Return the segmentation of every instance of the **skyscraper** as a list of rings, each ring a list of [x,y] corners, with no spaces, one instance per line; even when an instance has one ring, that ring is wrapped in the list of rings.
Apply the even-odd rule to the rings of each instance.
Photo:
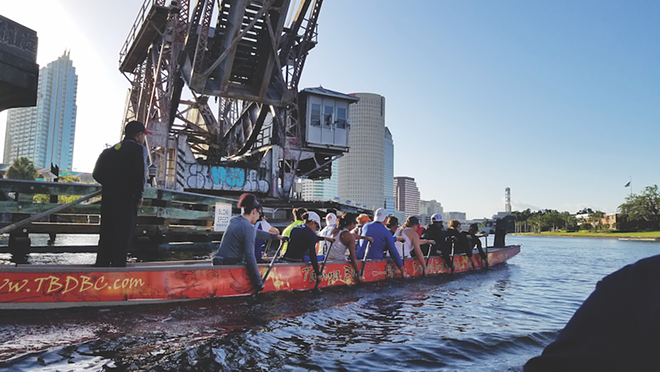
[[[31,159],[37,167],[49,168],[51,163],[59,165],[60,169],[72,169],[73,150],[76,120],[77,76],[70,57],[70,52],[65,51],[63,55],[40,70],[38,84],[37,107],[19,108],[8,110],[3,162],[10,163],[16,158],[25,156]]]
[[[420,201],[420,192],[413,177],[395,177],[396,210],[404,212],[406,218],[415,215],[415,216],[419,215]]]
[[[305,179],[302,183],[302,199],[309,201],[317,200],[318,201],[328,201],[332,200],[338,196],[338,187],[337,160],[332,165],[332,174],[331,178],[323,180],[311,180]]]
[[[425,214],[432,215],[437,213],[443,215],[441,214],[445,211],[444,210],[440,202],[438,202],[435,199],[431,200],[420,200],[420,209],[419,213],[421,214]]]
[[[349,120],[351,124],[349,138],[350,151],[338,160],[338,190],[341,200],[349,200],[353,202],[366,205],[369,209],[385,207],[385,173],[384,169],[385,159],[385,97],[370,93],[354,93],[361,100],[352,105],[349,114]]]
[[[442,215],[444,211],[441,203],[434,199],[429,201],[427,200],[420,200],[419,215],[420,222],[424,225],[431,223],[431,216],[437,213]]]
[[[394,181],[394,144],[392,135],[388,127],[385,127],[384,158],[384,195],[385,207],[390,214],[394,214],[395,210]]]

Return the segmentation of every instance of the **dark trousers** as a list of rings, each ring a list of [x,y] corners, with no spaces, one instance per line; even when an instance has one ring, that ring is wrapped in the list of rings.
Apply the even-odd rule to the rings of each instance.
[[[452,266],[453,268],[452,258],[451,256],[452,246],[451,242],[448,243],[442,242],[446,244],[443,244],[439,245],[439,249],[435,252],[439,252],[447,266],[451,268]]]
[[[487,256],[482,247],[482,244],[479,238],[476,237],[469,240],[471,240],[471,245],[473,250],[476,245],[476,247],[482,260],[487,260]],[[470,255],[471,257],[471,253],[470,251]]]
[[[131,198],[107,198],[104,196],[101,203],[101,220],[99,244],[97,255],[96,266],[109,267],[125,267],[127,254],[134,232],[137,220],[137,203]]]

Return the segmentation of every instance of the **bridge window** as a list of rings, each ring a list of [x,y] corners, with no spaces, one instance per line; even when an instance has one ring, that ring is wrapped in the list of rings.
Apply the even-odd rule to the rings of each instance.
[[[314,126],[320,126],[321,124],[321,105],[319,104],[312,104],[311,113],[311,125]]]
[[[348,111],[344,108],[339,108],[338,106],[337,111],[337,128],[342,128],[342,129],[346,128],[346,122],[347,124],[346,111]]]
[[[325,125],[327,126],[331,126],[333,123],[333,119],[332,121],[334,108],[333,106],[325,106],[324,111]]]

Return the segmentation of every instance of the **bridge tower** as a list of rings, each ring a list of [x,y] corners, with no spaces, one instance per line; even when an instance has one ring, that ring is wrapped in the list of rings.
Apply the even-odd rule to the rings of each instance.
[[[119,69],[131,83],[123,121],[141,120],[153,134],[147,136],[150,160],[158,169],[156,179],[159,186],[170,189],[199,191],[215,194],[228,194],[249,191],[273,198],[287,199],[295,179],[302,175],[314,179],[328,177],[329,164],[348,150],[348,146],[311,146],[305,135],[306,121],[298,106],[298,85],[308,52],[316,45],[317,20],[323,0],[300,0],[289,24],[285,22],[290,7],[296,0],[195,0],[175,0],[166,5],[165,0],[145,0],[120,54]]]

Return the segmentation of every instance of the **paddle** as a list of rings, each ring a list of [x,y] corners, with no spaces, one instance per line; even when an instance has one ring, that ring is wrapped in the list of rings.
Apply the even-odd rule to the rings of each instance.
[[[270,250],[272,243],[273,239],[269,239],[267,245],[266,244],[266,248],[262,253],[262,257],[260,257],[259,256],[258,261],[264,256],[267,256],[269,250]]]
[[[269,274],[274,266],[275,262],[276,261],[280,251],[282,248],[284,244],[282,244],[286,241],[283,238],[283,240],[276,251],[269,265],[269,267],[267,271],[262,279],[262,281],[265,285],[265,282]],[[287,241],[288,241],[288,237],[284,237]],[[269,239],[269,245],[271,240],[270,241]]]
[[[324,241],[323,247],[324,257],[323,262],[320,271],[321,278],[322,277],[324,270],[329,254],[327,253],[330,253],[326,251],[327,241]],[[316,290],[318,287],[321,281],[317,280],[314,290]],[[339,239],[339,237],[336,238]]]
[[[428,246],[428,250],[426,258],[426,264],[428,267],[428,265],[430,258],[433,245],[429,244]],[[438,244],[438,242],[435,243]]]
[[[456,242],[453,238],[452,240],[451,257],[451,273],[455,272],[454,271],[454,265],[455,247]]]
[[[487,235],[487,234],[483,236],[484,238],[484,244],[486,259],[484,260],[483,261],[485,265],[486,269],[489,269],[488,255],[488,247],[487,242],[488,244]]]
[[[368,242],[367,245],[365,252],[365,254],[362,261],[363,263],[360,274],[360,276],[363,280],[364,278],[364,272],[366,264],[367,257],[370,249],[371,243],[372,242]]]

